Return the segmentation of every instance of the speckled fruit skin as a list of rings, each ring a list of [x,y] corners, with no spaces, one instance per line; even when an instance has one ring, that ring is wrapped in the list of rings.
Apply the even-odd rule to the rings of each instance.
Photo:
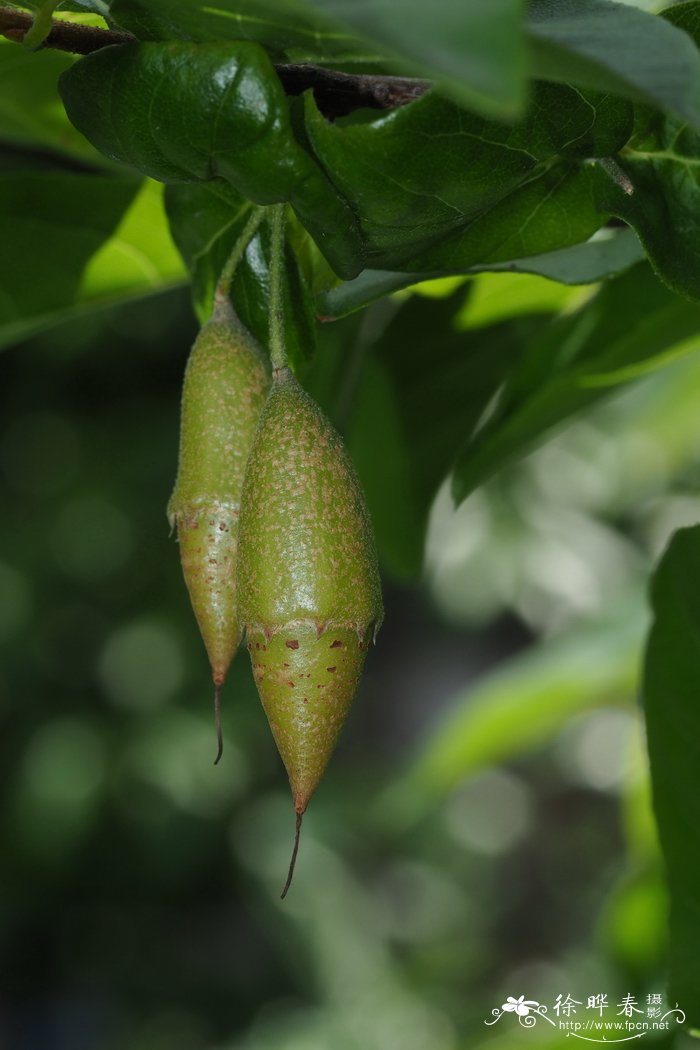
[[[326,767],[359,681],[367,649],[382,621],[383,609],[373,530],[353,464],[340,437],[288,368],[273,373],[273,383],[248,461],[241,502],[239,569],[239,611],[260,697],[289,776],[296,812],[302,814]]]
[[[216,305],[211,320],[202,327],[189,356],[183,386],[178,476],[167,510],[170,525],[177,528],[182,566],[193,609],[206,647],[215,684],[221,687],[242,635],[238,616],[236,574],[240,502],[246,461],[271,382],[265,356],[250,333],[241,324],[228,301]]]

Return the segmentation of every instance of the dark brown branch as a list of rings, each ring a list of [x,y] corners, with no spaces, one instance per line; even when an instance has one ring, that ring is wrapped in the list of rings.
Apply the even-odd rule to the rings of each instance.
[[[100,28],[63,21],[54,21],[52,29],[42,46],[83,55],[88,54],[108,45],[134,42],[136,38],[132,34],[101,29]],[[0,10],[0,33],[9,39],[20,43],[33,23],[33,15],[3,6]]]
[[[410,78],[344,73],[311,64],[279,64],[275,67],[287,95],[298,95],[311,88],[320,110],[328,117],[338,117],[360,108],[393,109],[408,103],[421,96],[430,86],[429,82]],[[132,34],[57,20],[42,47],[61,50],[84,55],[114,44],[134,43],[136,39]],[[32,15],[14,9],[0,7],[0,35],[20,43],[33,23]]]
[[[311,87],[320,110],[328,117],[341,116],[360,108],[383,109],[397,108],[423,95],[431,85],[428,81],[390,76],[348,74],[318,66],[302,64],[279,64],[275,67],[287,95],[298,95]]]

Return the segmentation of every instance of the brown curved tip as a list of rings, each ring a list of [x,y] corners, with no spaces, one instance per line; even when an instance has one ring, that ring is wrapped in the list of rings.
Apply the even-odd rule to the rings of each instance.
[[[223,753],[223,739],[220,698],[221,682],[215,682],[214,705],[214,711],[215,725],[217,744],[217,753],[214,761],[214,765],[218,765]]]
[[[287,878],[281,894],[281,899],[285,898],[290,887],[293,878],[295,867],[299,846],[301,828],[303,817],[303,812],[296,812],[296,822],[294,844],[288,872]]]

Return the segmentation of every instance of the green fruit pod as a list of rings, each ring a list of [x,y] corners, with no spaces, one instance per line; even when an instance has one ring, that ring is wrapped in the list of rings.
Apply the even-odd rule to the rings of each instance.
[[[273,372],[273,382],[248,461],[241,500],[239,567],[240,612],[257,688],[290,781],[298,825],[329,760],[359,682],[367,650],[384,618],[373,530],[359,482],[343,441],[287,367]]]
[[[236,568],[241,494],[246,462],[269,387],[269,373],[265,356],[253,337],[241,323],[227,299],[217,303],[212,317],[202,328],[192,348],[186,367],[182,396],[179,462],[175,487],[167,508],[169,523],[177,530],[182,568],[194,612],[208,655],[216,690],[217,727],[218,723],[218,693],[242,637],[237,604]]]

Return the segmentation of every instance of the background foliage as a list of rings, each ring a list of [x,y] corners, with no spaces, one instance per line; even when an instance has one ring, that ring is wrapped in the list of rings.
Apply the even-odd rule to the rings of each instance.
[[[689,0],[661,13],[607,0],[476,0],[470,5],[288,0],[118,0],[62,4],[61,17],[129,30],[140,40],[80,58],[0,42],[0,344],[3,348],[0,587],[3,789],[0,915],[0,1042],[14,1048],[154,1050],[515,1047],[534,1039],[557,1050],[566,1034],[482,1023],[509,994],[553,1003],[558,994],[662,995],[700,1029],[697,722],[700,533],[689,527],[674,538],[656,575],[643,690],[641,655],[650,620],[645,591],[654,564],[676,528],[697,522],[700,289],[697,173],[700,129],[700,2]],[[293,894],[277,903],[293,824],[284,780],[242,657],[226,687],[226,761],[214,771],[206,666],[163,515],[174,475],[179,383],[196,322],[207,317],[216,278],[253,205],[288,201],[286,335],[295,370],[346,437],[368,495],[385,577],[388,616],[339,751],[308,815]],[[295,61],[351,72],[429,77],[435,86],[410,104],[381,112],[361,108],[329,122],[322,91],[286,96],[274,66]],[[232,295],[245,324],[266,341],[270,246],[265,227],[249,246]],[[653,815],[638,693],[644,693],[655,808]],[[691,1045],[678,1031],[647,1040],[658,1047]]]

